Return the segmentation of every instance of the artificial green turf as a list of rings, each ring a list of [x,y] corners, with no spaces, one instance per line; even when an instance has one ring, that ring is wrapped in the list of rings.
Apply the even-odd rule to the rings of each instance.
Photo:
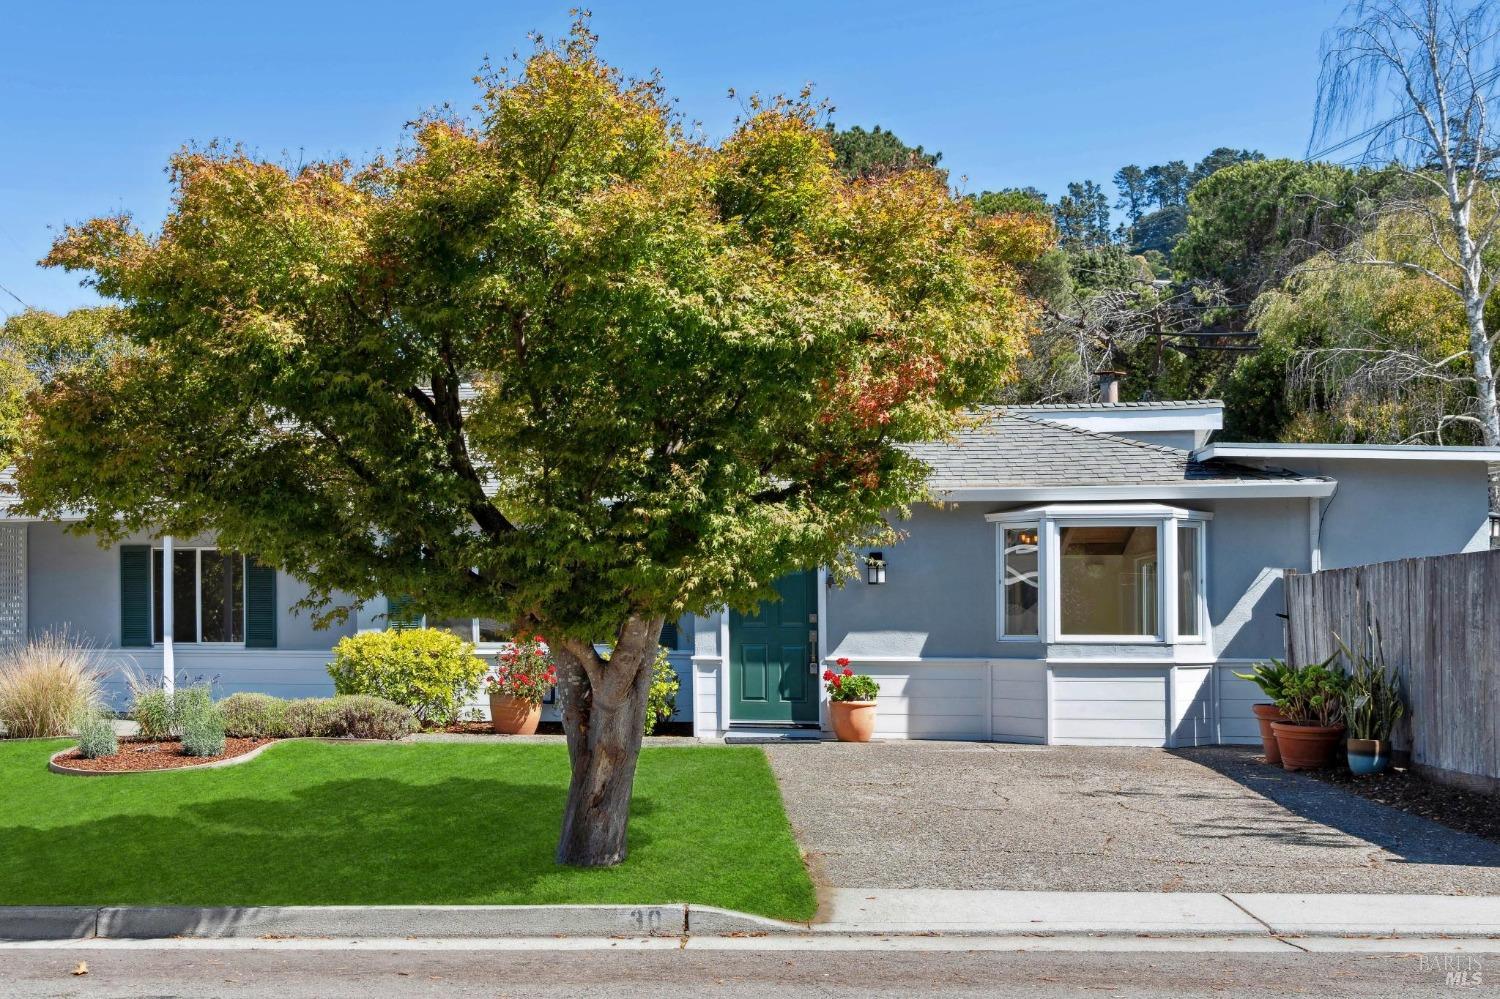
[[[82,778],[47,772],[46,759],[68,742],[0,742],[0,904],[132,905],[698,903],[799,920],[812,917],[816,900],[765,755],[752,747],[650,748],[641,753],[629,830],[630,857],[615,869],[583,870],[555,866],[553,853],[569,776],[563,745],[281,743],[242,765],[209,770]]]

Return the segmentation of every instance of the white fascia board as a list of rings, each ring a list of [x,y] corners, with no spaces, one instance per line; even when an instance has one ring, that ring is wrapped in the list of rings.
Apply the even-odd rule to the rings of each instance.
[[[1333,479],[1304,480],[1287,481],[1186,483],[1166,485],[1092,486],[1069,487],[969,486],[934,489],[935,499],[954,502],[1050,502],[1140,500],[1149,501],[1231,498],[1273,498],[1327,496],[1334,494],[1337,484]]]
[[[1017,414],[1094,432],[1110,434],[1129,434],[1133,432],[1162,431],[1209,431],[1221,429],[1223,424],[1222,408],[1205,406],[1164,409],[1070,410],[1042,410],[1028,411],[1023,407],[1017,407]]]
[[[1193,458],[1200,461],[1224,458],[1281,460],[1312,459],[1459,461],[1476,461],[1500,464],[1500,447],[1464,446],[1326,444],[1252,444],[1214,443],[1193,451]]]
[[[1045,517],[1051,519],[1159,519],[1204,520],[1212,519],[1213,513],[1192,510],[1155,503],[1112,503],[1107,504],[1079,504],[1034,506],[986,514],[985,519],[990,522],[1007,522]]]

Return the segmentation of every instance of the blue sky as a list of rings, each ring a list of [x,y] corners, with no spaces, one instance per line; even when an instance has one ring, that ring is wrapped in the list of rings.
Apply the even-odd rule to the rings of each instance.
[[[1008,0],[1004,2],[893,2],[627,3],[599,0],[592,7],[603,56],[631,73],[658,68],[685,113],[721,137],[740,108],[726,93],[796,91],[806,81],[835,104],[838,124],[880,125],[942,154],[955,181],[970,190],[1031,184],[1055,196],[1069,180],[1091,178],[1106,184],[1119,165],[1197,159],[1216,145],[1258,148],[1270,155],[1301,156],[1308,137],[1321,33],[1340,12],[1337,0]],[[475,94],[470,78],[486,54],[500,57],[525,44],[528,29],[557,34],[568,24],[567,3],[491,0],[235,3],[79,1],[9,5],[0,50],[0,285],[0,314],[31,306],[62,310],[94,300],[73,276],[35,267],[61,224],[125,209],[153,229],[167,209],[169,193],[162,166],[182,143],[220,138],[241,141],[268,158],[363,157],[399,143],[402,125],[421,110],[446,101],[468,108]]]

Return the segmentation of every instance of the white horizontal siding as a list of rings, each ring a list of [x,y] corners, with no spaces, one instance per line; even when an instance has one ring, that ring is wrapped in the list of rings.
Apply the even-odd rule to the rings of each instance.
[[[721,720],[721,693],[720,686],[724,673],[720,660],[704,660],[692,662],[692,671],[694,676],[692,706],[694,725],[694,733],[700,737],[709,738],[722,734],[724,726]]]
[[[1056,744],[1165,746],[1167,739],[1167,689],[1169,670],[1137,667],[1069,667],[1052,667],[1051,692],[1051,741]]]
[[[1246,673],[1250,671],[1252,663],[1221,663],[1216,666],[1219,710],[1218,741],[1227,744],[1247,744],[1256,745],[1260,743],[1259,727],[1251,709],[1253,704],[1266,702],[1267,698],[1253,682],[1236,677],[1235,672]]]
[[[991,667],[990,700],[992,738],[998,741],[1044,744],[1047,737],[1047,668],[1042,661],[1001,663]]]
[[[876,716],[876,737],[891,739],[921,738],[982,740],[989,737],[988,700],[988,666],[983,664],[926,664],[857,662],[853,665],[862,673],[872,676],[880,686]]]
[[[1215,741],[1213,701],[1213,669],[1209,666],[1177,666],[1173,672],[1173,711],[1171,744],[1175,747],[1208,745]]]
[[[333,686],[326,670],[333,654],[323,650],[210,649],[178,645],[174,649],[174,672],[177,686],[210,683],[217,698],[241,691],[261,692],[284,698],[321,697],[333,694]],[[105,650],[104,657],[111,671],[104,685],[107,698],[112,707],[121,710],[128,706],[127,674],[135,672],[159,683],[162,666],[161,649]]]

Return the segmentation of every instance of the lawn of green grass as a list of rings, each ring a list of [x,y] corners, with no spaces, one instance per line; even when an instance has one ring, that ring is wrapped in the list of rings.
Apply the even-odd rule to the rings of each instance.
[[[698,903],[799,920],[812,917],[816,901],[765,755],[752,747],[651,748],[641,753],[630,825],[630,856],[614,869],[582,870],[557,867],[552,858],[569,776],[563,745],[281,743],[244,765],[198,771],[84,778],[49,773],[46,759],[69,742],[0,742],[0,904],[136,905]]]

